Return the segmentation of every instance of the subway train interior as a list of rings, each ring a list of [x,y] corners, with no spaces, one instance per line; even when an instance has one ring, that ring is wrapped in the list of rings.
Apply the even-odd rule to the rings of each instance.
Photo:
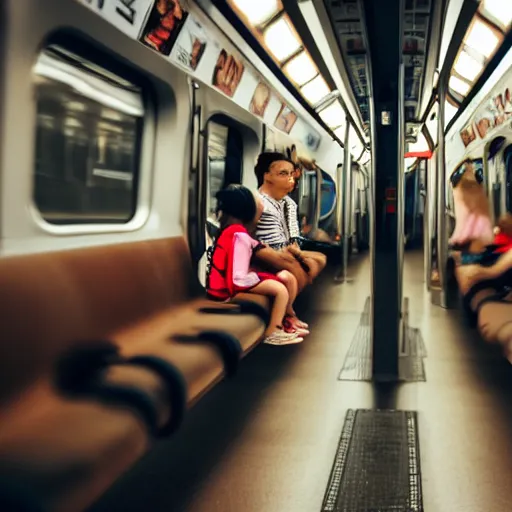
[[[0,9],[0,511],[12,512],[343,512],[506,512],[512,506],[512,262],[512,0],[1,0]]]

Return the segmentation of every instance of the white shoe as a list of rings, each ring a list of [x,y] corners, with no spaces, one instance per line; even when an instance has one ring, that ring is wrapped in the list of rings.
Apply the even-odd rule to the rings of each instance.
[[[287,333],[279,330],[274,332],[265,339],[262,343],[273,345],[285,345],[301,343],[304,339],[296,333]]]

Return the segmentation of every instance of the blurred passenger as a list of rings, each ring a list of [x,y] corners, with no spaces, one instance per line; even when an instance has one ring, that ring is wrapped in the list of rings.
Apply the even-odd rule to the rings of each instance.
[[[490,280],[499,277],[512,268],[512,215],[508,213],[499,219],[498,224],[494,230],[495,236],[492,244],[486,247],[485,250],[479,253],[470,253],[462,252],[454,257],[455,261],[461,265],[465,265],[465,275],[472,281]]]
[[[452,184],[454,201],[456,224],[455,229],[449,241],[452,246],[465,249],[471,252],[480,252],[494,240],[489,203],[483,184],[483,175],[481,170],[476,171],[472,162],[468,160],[457,170],[453,173],[450,179]]]
[[[286,345],[303,342],[303,336],[308,335],[307,325],[298,320],[293,309],[293,303],[297,294],[297,281],[289,271],[281,270],[276,274],[255,271],[251,266],[252,254],[262,248],[262,244],[252,238],[249,233],[257,224],[263,208],[251,191],[242,185],[231,185],[217,193],[217,210],[220,214],[220,232],[211,250],[209,266],[207,274],[207,293],[210,298],[223,301],[228,300],[243,292],[265,295],[273,299],[270,323],[265,334],[264,343],[275,345]]]

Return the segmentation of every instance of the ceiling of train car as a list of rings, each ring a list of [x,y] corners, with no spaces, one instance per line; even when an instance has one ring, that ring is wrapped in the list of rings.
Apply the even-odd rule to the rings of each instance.
[[[323,0],[328,12],[343,56],[344,62],[350,78],[352,88],[357,100],[366,129],[369,124],[367,55],[367,46],[361,11],[362,7],[360,0]],[[431,15],[431,0],[406,0],[404,18],[404,35],[403,52],[405,68],[405,122],[415,122],[418,116],[419,104],[421,99],[427,42]]]

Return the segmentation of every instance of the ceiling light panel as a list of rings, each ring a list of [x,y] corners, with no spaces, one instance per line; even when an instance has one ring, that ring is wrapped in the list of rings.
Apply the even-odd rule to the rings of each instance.
[[[292,55],[299,50],[302,44],[291,25],[291,24],[287,17],[284,15],[267,27],[264,32],[264,41],[268,49],[279,62],[283,62]]]
[[[305,99],[312,105],[318,104],[320,100],[326,97],[331,92],[327,84],[321,75],[319,75],[301,88],[301,92]]]
[[[258,26],[271,19],[280,9],[280,5],[278,0],[231,0],[232,4],[245,16],[250,24],[254,26]]]
[[[455,71],[460,75],[469,81],[472,82],[479,76],[483,69],[483,64],[474,58],[470,55],[464,50],[462,50],[454,66]]]
[[[345,113],[340,103],[336,101],[321,111],[319,113],[320,118],[332,129],[339,127],[343,127],[345,124],[345,120],[346,118]]]
[[[466,96],[470,89],[470,85],[464,81],[455,76],[451,75],[449,82],[449,85],[450,89],[464,97]]]
[[[499,44],[500,40],[496,33],[486,24],[479,19],[475,19],[473,24],[466,35],[465,44],[476,51],[481,54],[487,59],[493,54]]]
[[[512,2],[509,0],[484,0],[481,4],[481,10],[483,15],[490,18],[494,22],[500,26],[504,30],[508,29],[512,21]]]
[[[309,54],[305,50],[298,55],[292,59],[284,66],[283,70],[293,82],[295,82],[299,87],[303,85],[314,78],[319,73]]]

